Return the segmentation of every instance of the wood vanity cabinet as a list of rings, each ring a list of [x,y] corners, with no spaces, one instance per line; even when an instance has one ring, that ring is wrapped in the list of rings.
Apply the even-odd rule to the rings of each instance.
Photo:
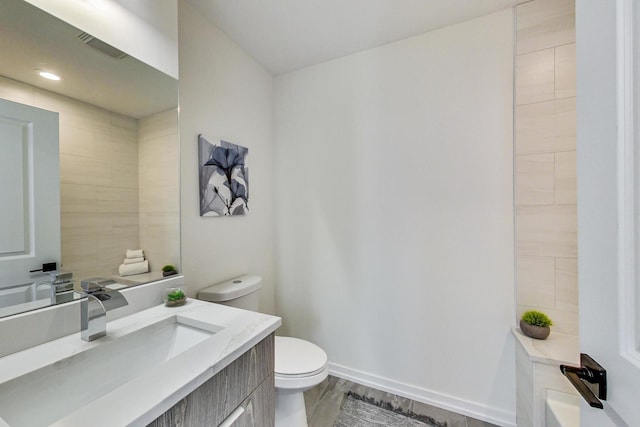
[[[274,355],[274,335],[271,334],[184,398],[150,424],[151,427],[172,427],[179,426],[189,427],[218,426],[222,423],[229,427],[274,427],[275,421]]]

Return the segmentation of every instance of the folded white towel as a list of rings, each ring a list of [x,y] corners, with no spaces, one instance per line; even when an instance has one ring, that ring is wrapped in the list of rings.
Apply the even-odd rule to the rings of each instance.
[[[132,264],[121,264],[119,267],[119,272],[120,276],[136,275],[137,274],[148,273],[149,269],[148,261],[144,260],[146,261]]]
[[[143,257],[139,257],[137,258],[125,258],[123,262],[123,264],[130,264],[139,263],[145,261],[145,258]]]
[[[127,249],[126,254],[126,258],[130,259],[133,258],[137,258],[144,257],[143,250],[141,249],[133,250]]]

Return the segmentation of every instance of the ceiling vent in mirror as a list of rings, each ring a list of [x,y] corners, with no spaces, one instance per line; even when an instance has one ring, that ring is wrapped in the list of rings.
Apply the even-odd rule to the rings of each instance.
[[[82,42],[91,47],[115,59],[122,59],[128,56],[127,54],[95,37],[85,32],[83,32],[77,36]]]

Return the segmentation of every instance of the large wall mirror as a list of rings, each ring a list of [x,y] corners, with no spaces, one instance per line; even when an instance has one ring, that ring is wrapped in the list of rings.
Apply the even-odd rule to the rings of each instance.
[[[55,296],[55,288],[50,286],[51,274],[27,271],[40,268],[44,262],[56,262],[59,270],[73,273],[72,288],[79,292],[82,279],[107,278],[113,287],[129,286],[160,279],[164,265],[180,266],[179,205],[178,82],[173,78],[21,0],[2,0],[0,7],[0,143],[3,161],[0,165],[0,194],[2,207],[0,214],[0,317],[69,300]],[[59,252],[38,259],[37,239],[45,236]],[[32,113],[54,118],[56,123],[41,129],[37,123],[20,115]],[[58,135],[56,152],[42,151],[39,136]],[[57,160],[51,172],[43,172],[37,157]],[[62,78],[56,81],[41,78],[39,71],[52,71]],[[131,252],[141,248],[143,255]]]

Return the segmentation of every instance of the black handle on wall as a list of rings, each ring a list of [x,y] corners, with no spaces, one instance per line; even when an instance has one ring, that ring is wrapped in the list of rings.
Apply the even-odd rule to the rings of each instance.
[[[587,354],[581,353],[580,357],[581,367],[576,367],[565,365],[560,365],[560,369],[563,374],[577,390],[584,399],[588,402],[591,407],[603,409],[603,405],[600,399],[606,400],[607,391],[606,370]]]

